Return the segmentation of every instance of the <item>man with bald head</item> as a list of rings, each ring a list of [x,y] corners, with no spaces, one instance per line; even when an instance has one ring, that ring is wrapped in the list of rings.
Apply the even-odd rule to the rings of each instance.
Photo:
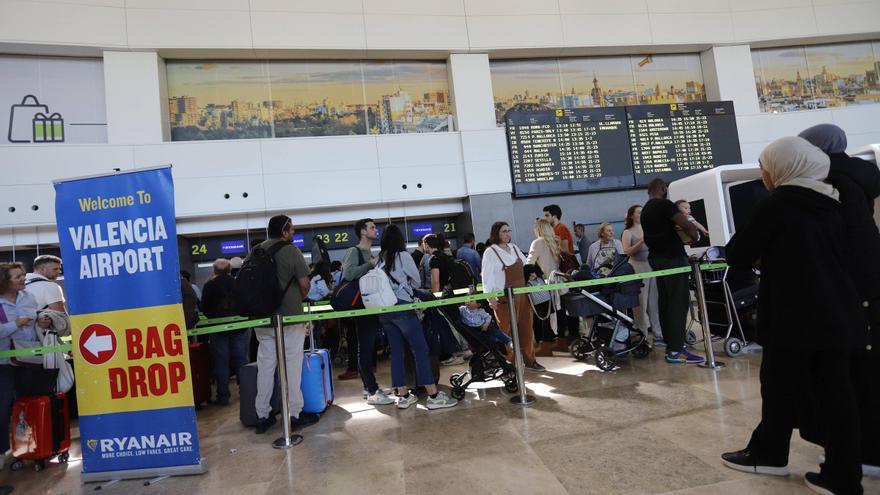
[[[217,388],[216,404],[229,405],[230,397],[229,387],[230,375],[230,369],[238,370],[246,364],[247,333],[245,329],[211,334],[209,343],[212,356],[213,373]],[[232,290],[235,279],[230,274],[232,266],[229,260],[220,257],[213,264],[214,275],[204,284],[202,292],[202,311],[210,319],[236,315],[235,306],[232,294]]]

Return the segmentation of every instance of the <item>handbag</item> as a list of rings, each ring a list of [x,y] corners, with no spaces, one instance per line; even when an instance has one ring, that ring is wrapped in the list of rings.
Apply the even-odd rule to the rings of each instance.
[[[546,302],[551,299],[551,294],[549,290],[547,291],[533,292],[528,294],[531,300],[534,305],[538,305]],[[539,286],[546,285],[545,281],[541,278],[537,278],[529,281],[527,285],[534,287]]]
[[[361,309],[365,309],[360,291],[359,280],[348,281],[343,278],[340,284],[336,287],[332,293],[329,301],[334,310],[339,311],[343,311]],[[360,249],[356,247],[360,266],[366,262]]]
[[[577,260],[575,256],[565,251],[561,251],[559,258],[559,271],[564,273],[568,273],[581,267]]]

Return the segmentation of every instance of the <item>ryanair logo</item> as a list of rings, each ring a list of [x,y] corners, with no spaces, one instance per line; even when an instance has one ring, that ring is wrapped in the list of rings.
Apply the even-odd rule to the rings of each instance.
[[[103,458],[114,458],[172,454],[194,451],[193,436],[191,432],[173,432],[165,434],[129,436],[95,439],[88,440],[86,444],[91,451],[97,453]]]

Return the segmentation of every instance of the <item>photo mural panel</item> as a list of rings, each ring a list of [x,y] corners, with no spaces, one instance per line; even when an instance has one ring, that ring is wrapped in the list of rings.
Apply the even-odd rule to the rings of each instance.
[[[235,139],[268,138],[273,136],[272,126],[273,122],[268,69],[268,64],[261,62],[169,62],[166,66],[167,70],[170,124],[172,141]]]
[[[880,99],[880,52],[877,41],[764,49],[752,51],[756,88],[762,112],[777,113],[879,103]]]
[[[609,107],[644,104],[686,103],[706,101],[700,58],[698,54],[675,55],[613,56],[609,57],[581,57],[490,61],[497,125],[503,126],[505,114],[510,110],[525,111],[564,108]]]
[[[173,140],[227,139],[378,134],[450,131],[452,107],[449,97],[447,66],[445,62],[355,61],[280,61],[258,62],[167,62],[170,118]]]

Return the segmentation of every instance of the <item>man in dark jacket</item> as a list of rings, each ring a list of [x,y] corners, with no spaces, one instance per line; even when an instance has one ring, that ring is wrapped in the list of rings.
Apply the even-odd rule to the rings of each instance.
[[[824,151],[830,157],[830,169],[828,180],[839,192],[841,211],[845,227],[844,243],[852,247],[850,267],[864,310],[867,322],[867,346],[857,351],[854,361],[853,378],[860,411],[862,438],[862,463],[874,473],[880,473],[880,232],[874,219],[874,201],[880,194],[880,169],[873,163],[846,154],[847,140],[843,130],[833,124],[821,124],[807,129],[799,135]],[[822,426],[818,421],[806,419],[800,426],[800,433],[804,439],[821,445]]]
[[[246,349],[248,341],[248,336],[245,329],[211,334],[209,338],[214,378],[217,390],[216,403],[220,405],[228,405],[230,401],[229,383],[231,371],[237,372],[240,368],[246,364]],[[219,258],[213,264],[214,275],[204,284],[202,292],[202,310],[208,318],[220,318],[236,315],[232,292],[235,279],[231,275],[231,264],[227,259]]]

